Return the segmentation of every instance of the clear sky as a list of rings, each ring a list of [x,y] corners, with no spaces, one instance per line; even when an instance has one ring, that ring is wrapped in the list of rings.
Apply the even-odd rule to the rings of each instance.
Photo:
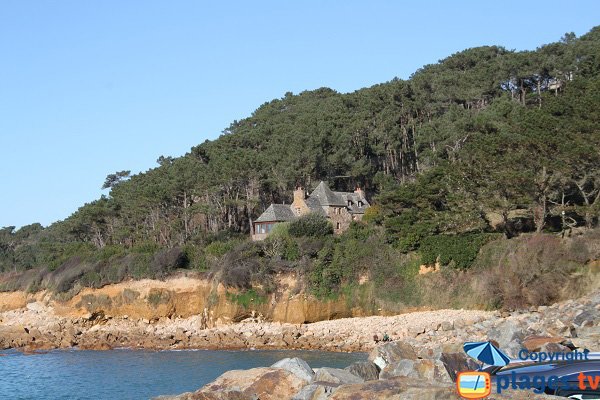
[[[235,119],[247,117],[260,105],[289,91],[295,92],[327,86],[344,93],[399,77],[408,78],[417,68],[469,47],[496,44],[511,49],[533,49],[542,44],[559,40],[563,33],[573,31],[578,37],[600,22],[600,1],[409,1],[347,0],[257,1],[45,0],[0,0],[0,227],[40,222],[45,225],[70,216],[78,207],[99,197],[106,174],[127,169],[135,173],[154,167],[160,155],[182,156],[194,145],[215,137]]]

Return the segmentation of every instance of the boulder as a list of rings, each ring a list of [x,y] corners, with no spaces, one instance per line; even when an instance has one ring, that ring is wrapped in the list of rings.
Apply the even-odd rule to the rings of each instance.
[[[377,380],[379,377],[379,370],[376,364],[368,361],[360,361],[352,364],[344,369],[366,381],[373,380]]]
[[[439,359],[443,364],[450,379],[450,380],[454,382],[458,373],[460,372],[472,370],[476,370],[480,367],[476,362],[464,353],[457,352],[455,353],[442,353]]]
[[[412,345],[406,342],[400,341],[395,341],[397,342],[386,343],[375,348],[369,355],[368,360],[374,363],[382,370],[389,364],[396,363],[404,359],[414,360],[417,359],[417,355]]]
[[[512,320],[504,320],[491,330],[488,332],[488,340],[495,340],[498,344],[501,350],[510,356],[515,357],[521,348],[521,342],[525,336],[523,328],[520,324]]]
[[[306,380],[307,382],[311,382],[315,374],[311,367],[303,360],[299,358],[296,357],[292,358],[286,358],[281,360],[277,362],[270,367],[275,368],[282,368],[294,374],[300,378]]]
[[[314,383],[303,387],[297,394],[293,396],[291,400],[324,400],[328,399],[331,394],[336,390],[339,385],[335,384],[318,383]]]
[[[325,367],[318,369],[314,377],[314,382],[322,382],[336,384],[347,384],[360,383],[364,382],[364,379],[346,370],[342,369]]]
[[[192,399],[209,400],[277,400],[290,399],[306,385],[308,381],[300,378],[293,373],[282,368],[255,368],[247,370],[233,370],[225,373],[212,382],[206,385],[192,395]]]
[[[556,343],[547,343],[543,345],[542,345],[539,351],[549,353],[564,353],[572,351],[572,349],[562,344]]]
[[[386,380],[371,381],[360,384],[343,385],[337,388],[333,394],[328,398],[331,400],[436,400],[457,400],[461,399],[458,395],[454,386],[430,381],[403,377],[399,377]]]
[[[447,372],[443,362],[439,360],[427,359],[410,360],[406,359],[396,363],[390,364],[383,369],[379,375],[380,379],[390,379],[396,377],[407,377],[427,380],[440,382],[450,384],[452,380]]]
[[[543,336],[534,335],[530,335],[525,338],[521,343],[524,348],[531,352],[540,351],[543,346],[550,343],[559,344],[565,340],[561,337]]]
[[[594,308],[590,307],[585,309],[575,316],[573,323],[579,326],[592,326],[600,320],[600,311]]]

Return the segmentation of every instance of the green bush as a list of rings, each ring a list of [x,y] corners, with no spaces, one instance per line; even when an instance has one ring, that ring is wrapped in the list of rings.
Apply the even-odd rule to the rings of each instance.
[[[220,241],[215,241],[207,245],[204,249],[205,254],[215,257],[219,258],[223,256],[230,251],[235,247],[236,242],[232,240],[224,242]]]
[[[277,223],[266,239],[262,243],[262,250],[267,257],[275,258],[279,257],[287,261],[295,261],[299,259],[301,255],[299,246],[295,238],[290,236],[289,229],[290,224],[286,222],[287,223]]]
[[[147,298],[147,302],[155,308],[162,304],[167,304],[171,297],[171,292],[167,290],[152,288],[149,292]]]
[[[142,242],[135,244],[131,249],[132,254],[133,253],[140,254],[154,254],[159,248],[159,247],[156,243],[152,242]]]
[[[435,233],[437,228],[434,222],[426,219],[423,215],[416,210],[409,209],[404,211],[399,215],[387,219],[384,224],[388,235],[388,240],[396,245],[401,251],[406,252],[416,250],[420,245],[422,240],[426,237]]]
[[[418,279],[418,275],[420,260],[414,253],[406,254],[397,253],[392,256],[388,256],[388,262],[381,263],[370,272],[375,286],[375,290],[377,298],[406,306],[418,306],[422,305],[422,294]]]
[[[423,263],[428,264],[434,264],[437,260],[442,265],[448,265],[452,263],[454,267],[461,269],[469,268],[475,260],[482,246],[495,236],[491,234],[471,233],[466,234],[452,235],[440,235],[430,236],[423,239],[419,248]]]
[[[113,258],[122,257],[126,253],[126,249],[121,245],[108,245],[98,250],[94,254],[94,259],[100,261],[107,261]]]
[[[296,237],[322,237],[333,234],[333,227],[329,221],[323,216],[312,213],[301,217],[291,222],[290,222],[288,230],[290,235]]]
[[[249,308],[253,305],[258,305],[267,303],[267,297],[258,293],[253,288],[239,293],[233,293],[227,292],[226,297],[229,301],[233,302],[245,308]]]

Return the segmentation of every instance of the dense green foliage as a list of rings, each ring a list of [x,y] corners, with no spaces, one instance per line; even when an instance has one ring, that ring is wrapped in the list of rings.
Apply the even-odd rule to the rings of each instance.
[[[289,234],[295,237],[322,237],[333,234],[333,226],[325,217],[312,213],[301,217],[291,222],[290,223],[288,229]]]
[[[421,256],[421,261],[425,264],[433,264],[437,262],[441,265],[452,265],[457,268],[462,269],[470,267],[475,260],[483,244],[490,240],[493,236],[489,234],[466,233],[468,234],[450,235],[438,235],[426,237],[421,243],[419,249]]]
[[[577,39],[569,33],[560,41],[543,46],[534,51],[515,52],[494,45],[469,49],[417,70],[407,81],[398,79],[343,95],[327,88],[286,95],[261,105],[249,118],[233,122],[217,140],[202,143],[180,158],[159,157],[157,167],[132,177],[127,170],[108,175],[103,187],[110,190],[106,196],[83,206],[70,217],[45,228],[36,223],[17,230],[12,227],[0,229],[0,272],[5,272],[5,289],[23,287],[33,291],[45,287],[64,291],[79,285],[97,286],[128,277],[163,277],[176,268],[208,270],[224,281],[249,291],[252,280],[263,280],[274,272],[293,267],[306,272],[307,283],[316,294],[326,296],[344,290],[366,272],[384,295],[386,287],[407,287],[418,263],[415,253],[428,263],[438,261],[464,269],[472,265],[479,249],[493,231],[512,238],[528,231],[557,232],[597,227],[600,209],[600,27]],[[355,226],[340,238],[329,236],[330,226],[309,217],[290,224],[262,244],[246,243],[250,223],[272,202],[288,202],[295,186],[311,188],[321,179],[337,190],[352,190],[356,184],[365,189],[374,205],[364,217],[369,226]]]

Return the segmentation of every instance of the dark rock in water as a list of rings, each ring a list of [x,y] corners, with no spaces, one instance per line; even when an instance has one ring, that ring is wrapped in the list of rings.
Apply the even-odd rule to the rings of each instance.
[[[347,384],[360,383],[364,382],[364,379],[358,376],[353,374],[347,370],[334,368],[325,367],[318,369],[314,377],[314,382],[323,382],[337,384]]]
[[[275,368],[282,368],[294,374],[300,378],[306,380],[307,382],[311,382],[314,376],[314,372],[310,366],[303,360],[299,358],[295,357],[293,358],[286,358],[281,360],[277,362],[270,367]]]
[[[366,381],[373,380],[377,380],[379,377],[379,369],[376,364],[368,361],[360,361],[352,364],[344,369]]]
[[[440,360],[443,364],[447,372],[450,379],[454,382],[458,373],[463,371],[476,370],[479,366],[475,361],[463,353],[444,353],[440,356]]]
[[[400,341],[395,341],[397,342],[386,343],[375,348],[369,355],[369,360],[375,364],[382,370],[389,364],[394,364],[404,359],[413,360],[417,359],[417,355],[412,345],[406,342]]]

